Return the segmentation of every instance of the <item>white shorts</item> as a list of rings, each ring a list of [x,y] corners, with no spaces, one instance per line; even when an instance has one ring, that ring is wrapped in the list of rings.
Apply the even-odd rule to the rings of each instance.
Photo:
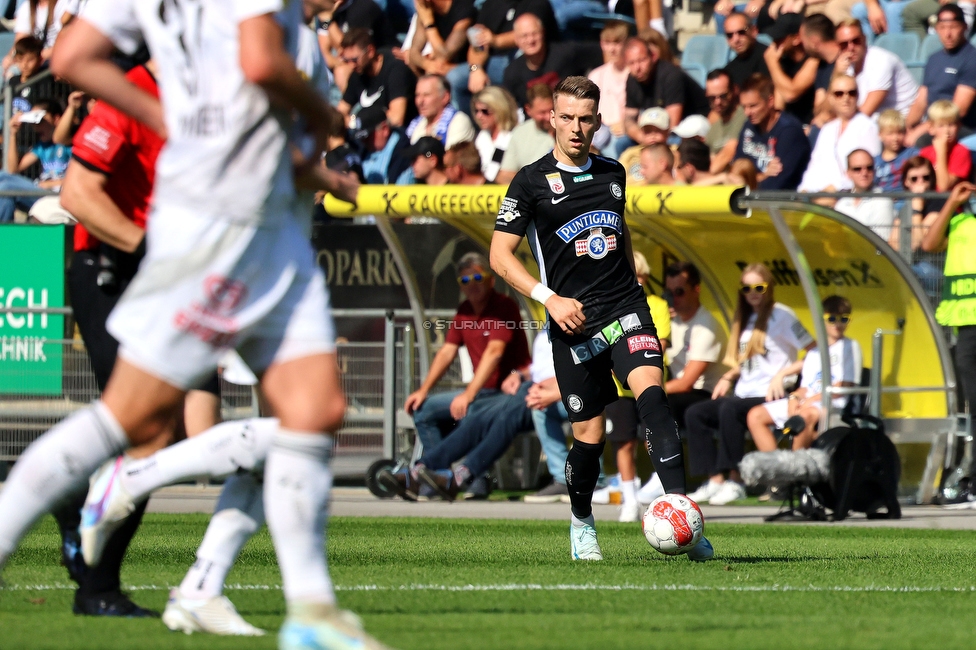
[[[147,233],[147,256],[108,320],[108,330],[120,341],[119,357],[183,390],[195,388],[211,375],[228,349],[237,349],[245,363],[260,376],[271,364],[335,350],[335,331],[329,308],[329,298],[324,274],[315,262],[314,252],[295,218],[287,218],[274,228],[239,224],[167,210],[152,212]]]
[[[776,428],[782,428],[789,417],[788,412],[788,398],[785,398],[762,404],[773,420]],[[810,404],[815,406],[820,410],[820,403]]]

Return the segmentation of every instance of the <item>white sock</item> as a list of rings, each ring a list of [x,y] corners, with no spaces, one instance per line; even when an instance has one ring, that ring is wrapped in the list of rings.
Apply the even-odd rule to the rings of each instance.
[[[633,480],[621,480],[622,503],[634,503],[637,499],[635,486]]]
[[[203,477],[218,478],[231,475],[240,470],[251,471],[260,467],[266,457],[279,422],[272,418],[254,418],[221,423],[193,437],[166,448],[146,458],[125,461],[121,478],[122,487],[130,494],[134,502],[138,502],[159,488],[176,483]]]
[[[333,586],[328,573],[325,552],[325,530],[332,479],[330,464],[333,442],[332,436],[309,432],[297,432],[282,428],[276,435],[265,465],[264,502],[268,526],[272,536],[282,574],[283,590],[290,616],[310,605],[332,605],[335,601]]]
[[[262,485],[252,473],[231,475],[226,481],[202,542],[196,554],[196,560],[180,585],[180,596],[189,599],[210,599],[221,595],[227,575],[242,548],[264,522],[263,494]]]
[[[34,523],[57,504],[59,500],[80,490],[87,482],[90,476],[105,460],[118,454],[130,445],[125,433],[114,416],[102,402],[98,401],[90,407],[76,412],[51,429],[29,446],[19,458],[12,470],[0,495],[0,567]]]

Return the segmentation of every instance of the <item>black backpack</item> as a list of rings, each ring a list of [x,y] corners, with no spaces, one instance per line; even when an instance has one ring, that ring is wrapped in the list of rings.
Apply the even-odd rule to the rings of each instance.
[[[896,447],[885,434],[883,422],[876,417],[865,415],[848,415],[845,420],[850,426],[835,427],[826,431],[815,440],[813,447],[826,451],[830,456],[830,474],[829,481],[810,487],[812,493],[821,504],[833,510],[832,520],[839,521],[845,519],[851,511],[864,512],[869,519],[882,518],[897,519],[901,517],[900,505],[897,499],[897,492],[900,473],[900,459]]]

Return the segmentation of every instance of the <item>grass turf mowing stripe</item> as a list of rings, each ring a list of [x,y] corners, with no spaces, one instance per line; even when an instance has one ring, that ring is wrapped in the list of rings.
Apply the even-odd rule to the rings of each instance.
[[[648,591],[750,592],[761,593],[790,592],[825,593],[833,592],[846,593],[963,593],[976,592],[976,586],[960,587],[949,587],[935,586],[927,587],[906,585],[900,586],[871,585],[867,586],[849,586],[845,585],[823,586],[807,585],[803,586],[783,585],[733,586],[679,584],[634,584],[612,585],[588,584],[515,584],[461,585],[412,584],[406,585],[338,585],[333,588],[338,592],[370,592],[374,591],[403,592],[493,592],[554,591]],[[3,587],[0,591],[50,591],[73,590],[77,587],[73,584],[56,583],[33,585],[10,585]],[[225,591],[281,591],[281,585],[245,584],[231,584],[225,586]],[[176,587],[161,585],[123,585],[125,591],[167,591]]]

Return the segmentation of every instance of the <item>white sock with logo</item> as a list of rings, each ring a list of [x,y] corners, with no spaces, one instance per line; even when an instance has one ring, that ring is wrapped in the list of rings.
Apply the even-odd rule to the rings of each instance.
[[[311,432],[298,432],[281,428],[276,435],[265,466],[264,502],[267,521],[274,543],[281,571],[284,595],[291,615],[319,605],[333,605],[335,601],[333,586],[328,573],[325,551],[325,530],[333,475],[330,466],[333,444],[332,436]]]
[[[19,543],[23,536],[40,517],[51,510],[61,499],[82,489],[93,472],[106,460],[116,455],[129,446],[127,436],[112,413],[102,402],[98,401],[90,407],[77,411],[36,440],[20,456],[7,479],[0,495],[0,567]]]

